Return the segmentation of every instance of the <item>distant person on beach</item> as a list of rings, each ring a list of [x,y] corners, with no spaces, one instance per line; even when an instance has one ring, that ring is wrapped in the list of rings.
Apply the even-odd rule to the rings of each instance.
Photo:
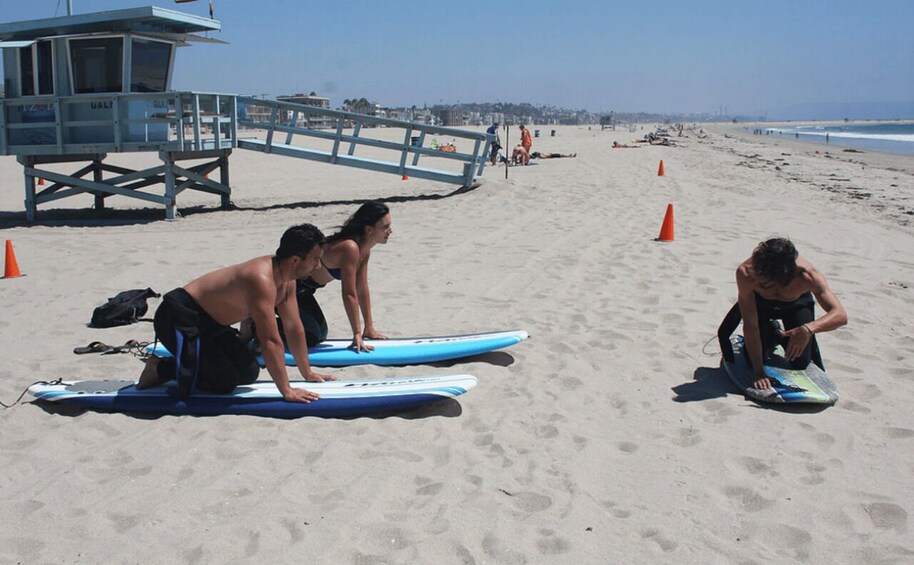
[[[847,314],[839,299],[830,289],[824,275],[808,261],[800,257],[792,242],[785,238],[773,238],[759,244],[748,259],[741,263],[736,271],[738,301],[726,316],[717,332],[724,357],[730,362],[734,359],[729,339],[742,317],[745,348],[755,376],[754,387],[759,389],[770,388],[771,382],[765,375],[763,367],[764,360],[779,344],[783,346],[788,360],[794,368],[805,369],[811,361],[824,371],[824,366],[815,335],[842,327],[847,323]],[[817,301],[825,312],[819,319],[815,317],[814,308]],[[783,320],[783,331],[775,320]]]
[[[494,135],[496,138],[491,147],[489,158],[491,165],[496,165],[499,150],[502,149],[501,142],[498,132],[499,123],[495,121],[486,131],[487,134]]]
[[[388,339],[374,327],[368,271],[372,248],[380,244],[386,244],[392,233],[392,221],[389,206],[379,201],[363,203],[336,233],[328,237],[320,266],[308,277],[298,281],[297,288],[300,317],[308,338],[308,344],[312,346],[326,339],[328,334],[328,327],[323,313],[314,295],[316,290],[335,280],[340,280],[343,303],[353,337],[351,345],[357,352],[374,350],[373,346],[365,342],[366,339]]]
[[[530,159],[544,159],[567,158],[575,158],[577,153],[569,154],[553,153],[541,152],[534,152],[530,154]]]
[[[615,141],[614,140],[612,147],[615,148],[638,148],[638,146],[634,146],[625,144],[620,144],[619,142]]]
[[[529,163],[529,155],[523,145],[518,144],[514,148],[512,152],[511,164],[516,165],[525,165]]]
[[[521,136],[521,145],[524,149],[525,153],[524,165],[528,164],[529,160],[529,156],[531,151],[532,145],[532,137],[528,128],[524,124],[520,124]]]
[[[285,350],[276,319],[277,311],[283,324],[287,344],[295,359],[300,375],[308,381],[334,380],[333,376],[314,373],[310,368],[304,330],[299,317],[296,295],[296,280],[309,276],[319,266],[325,240],[321,231],[307,223],[286,230],[274,255],[257,257],[246,262],[213,271],[165,294],[154,316],[155,336],[174,356],[169,358],[149,357],[136,386],[139,390],[177,378],[177,396],[184,399],[196,390],[217,393],[229,393],[237,386],[252,383],[257,379],[260,368],[255,356],[232,325],[249,318],[254,321],[268,372],[285,400],[305,403],[318,399],[318,394],[290,386],[285,363]]]

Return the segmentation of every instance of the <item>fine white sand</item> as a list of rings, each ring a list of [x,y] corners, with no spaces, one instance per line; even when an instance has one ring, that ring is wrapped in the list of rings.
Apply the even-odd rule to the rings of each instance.
[[[517,328],[529,330],[532,339],[495,355],[435,366],[334,369],[341,379],[457,373],[475,374],[480,385],[457,400],[386,418],[278,420],[252,417],[150,417],[71,410],[29,400],[0,413],[0,563],[310,562],[331,563],[578,563],[911,562],[914,558],[914,384],[911,360],[914,355],[914,157],[855,153],[749,133],[736,126],[698,126],[671,147],[610,148],[650,131],[542,126],[535,150],[578,153],[577,159],[544,160],[529,167],[487,168],[481,188],[455,194],[450,186],[238,150],[230,157],[236,211],[217,211],[218,197],[181,194],[182,220],[165,223],[161,209],[93,221],[88,196],[44,206],[35,225],[24,225],[22,170],[13,157],[0,157],[0,235],[12,241],[23,278],[0,280],[0,399],[9,404],[34,380],[136,378],[142,365],[133,355],[73,355],[72,349],[97,339],[112,344],[153,338],[150,323],[101,330],[85,327],[94,308],[118,291],[149,286],[163,293],[211,269],[272,251],[286,227],[307,220],[330,232],[366,199],[385,198],[393,208],[394,236],[373,253],[370,277],[377,328],[391,336],[437,335]],[[760,240],[786,234],[825,275],[849,312],[849,326],[819,337],[827,368],[842,394],[837,406],[825,409],[773,409],[744,400],[720,367],[714,331],[735,298],[734,269]],[[335,338],[348,336],[337,284],[319,292]],[[155,154],[112,155],[109,160],[136,169],[156,165]],[[655,242],[668,203],[675,210],[675,242]],[[136,208],[138,201],[110,198],[114,209]]]

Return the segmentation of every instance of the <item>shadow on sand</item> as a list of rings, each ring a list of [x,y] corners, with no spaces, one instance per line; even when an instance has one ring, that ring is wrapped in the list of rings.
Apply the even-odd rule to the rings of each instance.
[[[52,209],[39,211],[35,222],[30,223],[26,222],[25,212],[0,211],[0,229],[19,227],[46,226],[65,227],[100,227],[118,225],[141,225],[165,220],[163,208],[148,208],[132,209]],[[353,199],[351,200],[316,201],[303,201],[256,206],[238,206],[233,204],[228,207],[210,207],[201,205],[180,209],[179,217],[235,211],[255,211],[309,209],[333,206],[357,206],[376,199]],[[461,187],[448,193],[440,194],[399,195],[380,199],[387,203],[402,203],[418,201],[431,201],[451,198],[474,190],[481,185],[477,184],[470,187]]]

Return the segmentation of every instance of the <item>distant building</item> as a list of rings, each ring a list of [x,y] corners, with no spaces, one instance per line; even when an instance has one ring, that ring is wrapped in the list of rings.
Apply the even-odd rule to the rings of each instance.
[[[485,114],[484,121],[484,125],[490,125],[496,123],[502,124],[506,123],[504,113],[500,112],[491,112]]]
[[[277,101],[313,106],[324,109],[330,109],[330,98],[319,96],[312,92],[311,94],[307,95],[300,93],[293,95],[277,97]],[[311,115],[307,116],[299,116],[298,119],[304,126],[313,129],[330,129],[335,127],[335,120],[327,116],[318,116]],[[290,111],[285,118],[286,122],[291,122],[292,114]]]
[[[441,110],[439,113],[439,119],[440,125],[450,127],[463,126],[463,112],[457,109],[451,108],[449,109]]]

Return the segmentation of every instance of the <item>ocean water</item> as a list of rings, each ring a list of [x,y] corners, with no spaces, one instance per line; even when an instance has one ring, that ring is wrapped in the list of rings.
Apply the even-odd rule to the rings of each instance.
[[[772,127],[765,130],[768,134],[775,135],[789,136],[798,140],[849,148],[914,155],[914,123],[887,122],[877,123],[853,123],[833,125],[806,125],[791,127]]]

